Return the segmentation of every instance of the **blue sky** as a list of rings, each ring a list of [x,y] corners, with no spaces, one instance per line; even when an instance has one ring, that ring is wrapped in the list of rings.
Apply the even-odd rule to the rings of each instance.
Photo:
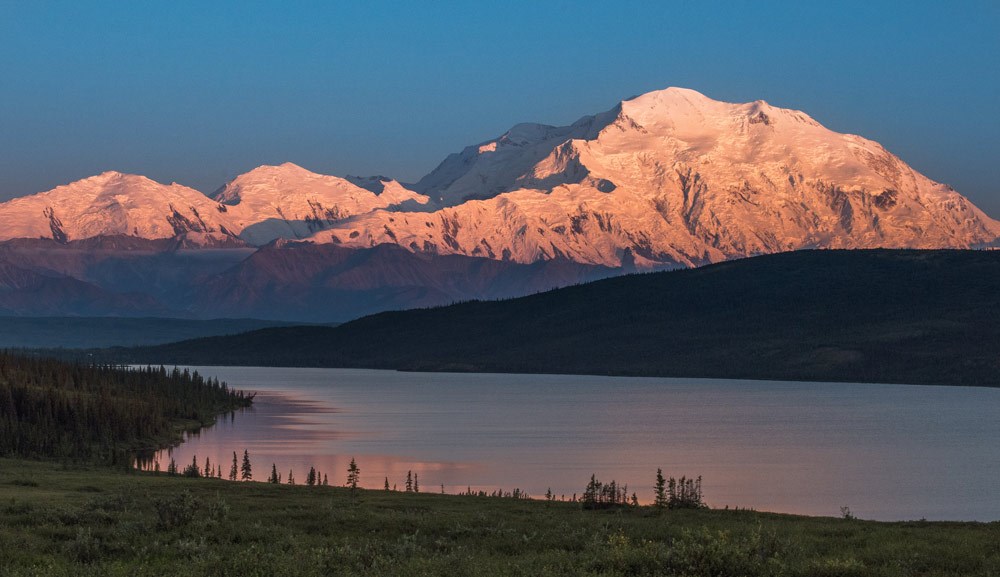
[[[381,174],[406,180],[418,179],[451,152],[497,135],[518,122],[564,123],[610,108],[622,98],[669,86],[685,86],[725,101],[767,100],[774,105],[804,110],[829,128],[877,139],[921,172],[955,187],[993,216],[1000,217],[1000,4],[997,0],[954,2],[531,2],[57,2],[0,0],[0,199],[28,194],[107,170],[141,173],[163,182],[175,181],[209,192],[228,179],[260,164],[293,161],[319,173],[364,175]]]

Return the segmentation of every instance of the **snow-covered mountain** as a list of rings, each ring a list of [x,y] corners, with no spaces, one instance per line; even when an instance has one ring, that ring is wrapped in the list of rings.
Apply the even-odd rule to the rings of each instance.
[[[954,190],[921,175],[874,141],[828,130],[803,112],[773,107],[762,101],[740,104],[718,102],[690,89],[668,88],[623,101],[612,109],[564,127],[520,123],[502,136],[453,154],[410,189],[391,179],[340,177],[317,174],[290,163],[257,168],[230,181],[210,197],[178,184],[164,185],[140,176],[109,172],[45,192],[0,204],[0,238],[52,238],[62,242],[92,237],[129,235],[146,239],[176,238],[186,246],[264,245],[276,239],[303,239],[355,248],[395,243],[411,251],[474,256],[527,263],[558,258],[602,266],[688,266],[743,256],[807,248],[936,247],[961,248],[996,242],[1000,226]]]
[[[165,185],[141,176],[110,171],[38,194],[19,198],[0,204],[0,240],[19,238],[50,238],[63,243],[73,240],[107,236],[130,236],[148,239],[175,238],[190,246],[229,246],[241,244],[223,206],[195,190],[175,183]]]
[[[807,248],[961,248],[1000,243],[1000,225],[948,186],[931,181],[875,142],[826,129],[803,112],[773,107],[762,101],[742,104],[719,102],[691,90],[670,88],[625,100],[610,110],[561,127],[522,123],[501,136],[447,157],[437,168],[411,187],[384,177],[339,177],[317,174],[290,163],[260,167],[237,177],[209,196],[178,184],[163,185],[142,176],[108,172],[0,205],[0,310],[19,314],[170,314],[345,319],[355,313],[519,294],[643,268],[690,266],[745,256]]]
[[[555,258],[612,266],[634,263],[640,266],[693,265],[743,256],[807,248],[934,247],[964,248],[994,241],[1000,236],[1000,225],[951,188],[924,177],[874,141],[830,131],[802,112],[774,107],[762,101],[742,104],[721,103],[689,89],[669,88],[627,100],[605,113],[586,117],[568,127],[521,124],[500,137],[453,154],[414,187],[445,207],[435,212],[414,214],[376,211],[341,222],[311,238],[355,248],[393,242],[411,250],[477,256],[526,262]]]
[[[304,238],[345,218],[379,209],[421,209],[430,199],[405,188],[395,180],[378,177],[366,178],[348,177],[342,178],[314,173],[291,163],[285,163],[279,166],[261,166],[232,180],[211,196],[222,205],[242,239],[252,245],[262,245],[278,238],[291,239]]]
[[[145,239],[177,239],[189,247],[239,246],[244,243],[258,247],[279,238],[296,239],[306,237],[352,215],[368,213],[376,209],[419,209],[430,200],[386,178],[341,178],[313,173],[289,162],[278,166],[261,166],[232,180],[209,197],[199,191],[176,184],[164,185],[142,176],[108,172],[37,194],[0,203],[0,240],[19,238],[51,238],[61,242],[99,237],[130,236]]]

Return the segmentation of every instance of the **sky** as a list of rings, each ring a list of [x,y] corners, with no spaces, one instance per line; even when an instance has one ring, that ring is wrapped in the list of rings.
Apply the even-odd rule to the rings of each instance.
[[[953,186],[995,218],[1000,216],[1000,1],[912,1],[774,2],[653,1],[499,2],[250,2],[57,2],[0,0],[0,200],[30,194],[108,170],[143,174],[161,182],[177,182],[208,192],[255,166],[291,161],[317,172],[339,175],[382,175],[413,182],[434,168],[447,154],[497,136],[520,121],[560,125],[608,109],[627,97],[670,86],[690,87],[718,100],[741,102],[759,100],[804,111],[829,128],[875,139],[925,175]]]

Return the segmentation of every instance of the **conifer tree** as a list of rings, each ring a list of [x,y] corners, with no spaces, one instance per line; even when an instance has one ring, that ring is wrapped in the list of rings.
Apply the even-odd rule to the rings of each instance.
[[[418,475],[419,474],[415,473],[413,479],[413,492],[415,493],[419,493],[419,484]]]
[[[384,490],[388,492],[389,490],[390,492],[390,487],[388,479],[388,477],[385,477]]]
[[[654,492],[654,507],[661,509],[668,507],[668,497],[666,491],[666,481],[662,473],[662,469],[658,467],[657,471]]]
[[[405,485],[405,492],[413,492],[413,478],[412,471],[408,471],[406,480]]]
[[[171,460],[168,466],[167,471],[168,475],[169,475],[173,476],[177,474],[177,467],[176,462],[172,457]]]
[[[197,461],[197,456],[194,456],[191,464],[184,469],[183,474],[186,477],[201,477]]]
[[[600,493],[603,486],[601,482],[596,479],[596,475],[592,474],[591,478],[586,487],[582,499],[584,508],[595,508],[597,504]]]
[[[294,470],[290,469],[287,483],[290,485],[296,485],[295,481],[293,471]]]
[[[352,457],[348,470],[347,486],[351,489],[352,493],[356,492],[360,477],[360,470],[356,463],[356,459]]]
[[[245,449],[243,458],[241,466],[241,480],[248,481],[252,480],[252,469],[250,460],[248,450]]]
[[[328,478],[326,474],[324,474],[323,477],[323,486],[328,486]]]
[[[279,480],[278,474],[276,469],[276,465],[272,462],[272,470],[270,475],[268,478],[267,482],[273,484],[278,484]]]
[[[229,481],[236,481],[238,472],[238,463],[237,454],[234,450],[233,455],[233,459],[232,464],[229,475]]]
[[[203,475],[206,477],[214,477],[214,474],[210,471],[212,471],[210,465],[210,459],[206,456],[205,463],[203,470]]]
[[[307,475],[306,482],[306,486],[316,486],[316,472],[314,467],[310,467],[310,469]]]

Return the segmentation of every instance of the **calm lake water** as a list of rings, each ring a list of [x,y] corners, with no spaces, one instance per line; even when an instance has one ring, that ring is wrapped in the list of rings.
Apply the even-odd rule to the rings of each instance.
[[[228,474],[233,451],[250,450],[255,480],[265,480],[273,462],[286,479],[290,468],[301,485],[311,465],[329,476],[330,484],[344,484],[350,459],[357,458],[364,487],[382,488],[386,477],[402,490],[408,470],[418,474],[422,492],[510,489],[517,487],[541,498],[549,487],[557,496],[581,494],[592,472],[602,480],[629,484],[643,502],[650,501],[657,466],[668,476],[702,476],[705,499],[712,507],[744,507],[767,511],[836,516],[845,505],[858,517],[885,520],[912,519],[999,520],[1000,512],[1000,390],[980,388],[718,380],[528,375],[413,373],[366,370],[220,367],[191,367],[206,376],[216,376],[237,388],[258,392],[254,407],[225,419],[157,457],[164,469],[172,456],[181,468],[196,455],[201,466],[207,456]]]

